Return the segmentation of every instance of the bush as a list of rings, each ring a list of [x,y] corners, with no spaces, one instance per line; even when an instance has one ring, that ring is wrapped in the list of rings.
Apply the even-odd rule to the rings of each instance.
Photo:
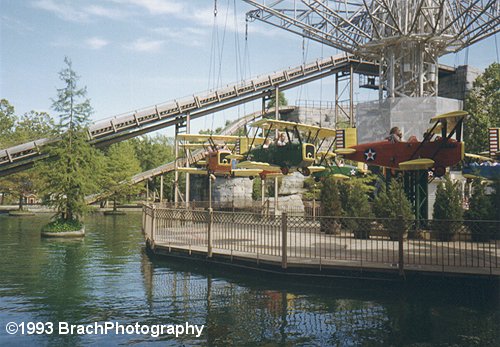
[[[436,193],[436,198],[433,209],[433,228],[439,233],[438,236],[439,240],[444,241],[450,241],[462,226],[463,214],[460,189],[457,182],[453,182],[447,174],[445,180],[438,185]]]
[[[363,183],[355,179],[347,183],[343,183],[339,184],[341,201],[346,217],[353,217],[344,219],[344,225],[353,232],[355,238],[365,239],[369,239],[370,226],[367,222],[367,218],[372,218],[373,214],[371,206],[368,199],[368,193],[363,190]]]
[[[61,218],[59,218],[44,226],[42,229],[43,232],[50,232],[55,233],[59,232],[78,231],[83,228],[83,224],[79,221],[74,219],[70,220],[66,220]]]
[[[338,184],[334,177],[330,176],[325,179],[321,193],[321,216],[333,216],[338,217],[342,216],[343,211],[342,210],[339,191]],[[328,234],[336,233],[340,231],[340,223],[338,219],[333,219],[321,218],[321,232],[324,232]]]
[[[388,190],[383,183],[374,200],[374,211],[377,218],[383,218],[382,223],[389,232],[390,240],[397,240],[399,237],[399,232],[407,233],[413,219],[414,215],[411,204],[404,191],[402,183],[394,178],[390,184]]]
[[[493,238],[497,238],[496,223],[478,223],[472,221],[479,221],[496,220],[498,211],[494,206],[495,193],[489,196],[485,194],[485,187],[482,183],[480,178],[473,181],[473,190],[471,198],[469,202],[469,209],[465,212],[464,216],[467,221],[466,224],[471,233],[472,239],[474,241],[487,241]]]

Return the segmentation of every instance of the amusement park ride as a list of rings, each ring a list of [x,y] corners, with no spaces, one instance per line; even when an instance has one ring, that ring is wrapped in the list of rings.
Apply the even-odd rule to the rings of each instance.
[[[459,163],[464,157],[464,144],[462,141],[462,124],[467,115],[466,111],[456,111],[432,117],[431,122],[435,123],[424,135],[423,141],[418,141],[415,137],[412,141],[404,142],[397,142],[393,143],[387,140],[376,142],[361,144],[347,148],[336,150],[336,153],[343,155],[345,159],[362,162],[368,165],[378,166],[402,171],[425,170],[432,170],[434,177],[442,177],[446,172],[446,167],[451,167]]]
[[[187,149],[205,148],[205,159],[196,163],[197,167],[177,167],[178,172],[201,175],[232,177],[248,177],[252,179],[258,175],[262,178],[285,176],[293,171],[299,171],[305,176],[324,171],[326,167],[314,164],[319,160],[321,164],[328,157],[336,156],[331,150],[337,142],[343,147],[355,143],[355,129],[346,129],[338,130],[292,122],[267,119],[263,119],[249,125],[257,130],[253,138],[246,137],[214,135],[180,134],[176,137],[180,147]],[[283,139],[276,138],[274,142],[270,140],[272,131],[281,132]],[[317,149],[326,144],[328,139],[330,139],[327,151],[317,152]],[[265,137],[257,137],[260,128],[265,133]],[[347,141],[345,135],[346,131],[349,135]]]
[[[472,179],[480,178],[487,179],[500,179],[500,157],[499,142],[500,128],[489,128],[489,151],[481,155],[465,153],[466,158],[473,160],[472,162],[466,163],[462,169],[462,173],[465,178]]]
[[[335,139],[336,133],[336,129],[325,128],[292,122],[267,119],[263,119],[250,125],[250,127],[261,129],[266,132],[264,140],[265,145],[254,147],[255,137],[252,141],[249,150],[242,156],[243,161],[236,166],[246,168],[262,169],[263,176],[277,172],[286,175],[290,172],[295,171],[301,172],[304,176],[308,176],[315,172],[325,171],[325,167],[315,165],[316,157],[316,149],[322,146],[327,138]],[[276,137],[275,142],[271,144],[270,137],[273,131],[276,133],[281,132],[281,135]],[[335,142],[336,141],[332,141],[329,150]],[[316,143],[319,143],[317,148]]]

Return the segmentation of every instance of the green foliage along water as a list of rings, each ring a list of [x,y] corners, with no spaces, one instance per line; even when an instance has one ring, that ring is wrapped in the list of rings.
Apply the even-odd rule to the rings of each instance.
[[[321,287],[318,280],[303,281],[296,278],[278,280],[273,276],[226,268],[214,268],[197,263],[151,258],[145,253],[142,233],[140,229],[141,213],[132,213],[126,216],[104,217],[98,214],[86,217],[87,235],[85,239],[69,240],[40,239],[40,227],[48,222],[49,216],[14,218],[0,214],[0,346],[44,345],[61,346],[117,345],[121,344],[163,346],[193,345],[198,346],[403,346],[496,346],[499,341],[498,325],[500,321],[497,292],[490,293],[474,286],[432,285],[427,282],[418,288],[408,289],[392,283],[357,282],[335,279]],[[156,338],[140,335],[59,336],[55,334],[27,336],[5,334],[5,325],[9,322],[64,321],[74,324],[86,324],[94,322],[116,321],[122,324],[164,324],[177,323],[206,324],[201,338],[163,336]]]

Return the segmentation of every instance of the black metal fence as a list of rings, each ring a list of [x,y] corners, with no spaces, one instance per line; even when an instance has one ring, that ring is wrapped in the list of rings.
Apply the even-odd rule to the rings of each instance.
[[[273,214],[174,208],[155,205],[144,206],[143,225],[145,236],[152,244],[207,252],[210,257],[214,253],[237,255],[281,261],[283,268],[292,263],[325,265],[342,262],[347,266],[381,266],[392,267],[401,271],[405,268],[415,268],[439,271],[498,273],[499,265],[499,240],[500,221],[406,221],[399,219],[387,219],[307,216],[291,215],[287,213]]]

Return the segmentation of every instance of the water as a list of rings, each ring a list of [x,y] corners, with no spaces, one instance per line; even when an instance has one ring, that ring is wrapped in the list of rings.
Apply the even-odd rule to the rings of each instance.
[[[87,221],[87,236],[82,240],[40,239],[39,228],[48,221],[48,216],[16,218],[0,215],[0,345],[143,345],[284,346],[300,345],[309,346],[499,346],[499,292],[473,287],[457,287],[434,284],[414,289],[402,288],[393,283],[387,284],[338,280],[328,286],[317,286],[318,281],[301,279],[277,280],[271,276],[239,269],[215,268],[199,263],[151,258],[145,253],[143,239],[140,231],[141,216],[137,213],[124,216],[91,215]],[[5,328],[7,322],[66,322],[73,324],[114,321],[124,324],[180,324],[186,322],[206,325],[201,337],[163,335],[157,338],[146,335],[57,335],[7,335]]]

